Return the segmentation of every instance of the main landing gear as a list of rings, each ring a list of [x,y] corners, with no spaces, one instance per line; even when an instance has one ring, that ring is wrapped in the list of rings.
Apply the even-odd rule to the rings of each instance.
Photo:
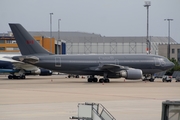
[[[100,81],[98,82],[103,83],[109,83],[111,81],[107,78],[102,78],[98,80]]]
[[[9,74],[8,79],[25,79],[27,77],[24,75],[18,76],[14,75],[10,75]]]
[[[94,78],[94,75],[93,75],[88,78],[88,82],[98,82],[98,80],[95,76]]]
[[[104,77],[99,79],[99,82],[102,83],[109,83],[110,81],[107,76],[108,76],[107,73],[104,73]]]
[[[99,79],[99,83],[109,83],[111,81],[107,78],[107,74],[105,73],[104,72],[104,77]],[[95,76],[94,78],[94,75],[91,75],[88,79],[88,82],[98,82],[98,80]]]

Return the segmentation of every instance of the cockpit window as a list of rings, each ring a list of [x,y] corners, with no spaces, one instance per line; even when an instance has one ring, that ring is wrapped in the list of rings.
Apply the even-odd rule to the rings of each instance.
[[[162,57],[161,59],[160,57],[161,65],[162,66],[163,66],[170,61],[166,58],[164,57]]]
[[[165,62],[169,62],[169,60],[168,59],[164,57],[163,59]]]
[[[166,58],[164,58],[165,63],[166,62],[168,62],[170,61]]]

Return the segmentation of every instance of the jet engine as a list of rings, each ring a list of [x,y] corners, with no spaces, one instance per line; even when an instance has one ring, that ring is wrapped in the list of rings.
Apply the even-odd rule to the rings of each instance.
[[[120,72],[116,73],[116,76],[121,77],[123,77],[127,79],[141,79],[143,75],[142,72],[142,70],[138,69],[129,69],[127,70],[121,70]]]
[[[41,72],[39,75],[41,76],[52,75],[52,71],[50,70],[40,68]]]
[[[34,71],[26,71],[25,74],[28,75],[39,75],[43,76],[48,75],[52,75],[52,71],[51,70],[43,69],[44,68],[40,68]]]
[[[32,74],[38,75],[42,72],[40,71],[42,70],[38,69],[34,71],[31,71]]]
[[[123,77],[127,79],[141,79],[143,75],[142,72],[142,70],[138,69],[129,69],[127,70],[123,70],[119,72],[120,77]]]

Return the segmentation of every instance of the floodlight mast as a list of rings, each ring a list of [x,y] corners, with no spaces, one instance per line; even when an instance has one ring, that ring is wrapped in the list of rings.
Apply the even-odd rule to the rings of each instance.
[[[151,46],[151,44],[149,38],[149,6],[151,6],[151,2],[149,1],[145,1],[145,3],[144,7],[147,7],[147,35],[146,39],[147,45],[147,54],[150,54]]]
[[[50,13],[50,51],[52,54],[52,17],[53,13]]]
[[[61,19],[58,19],[58,34],[57,47],[57,54],[60,54],[60,52],[59,49],[60,51],[59,44],[60,40],[61,42],[60,37],[60,23]]]
[[[168,59],[170,59],[170,22],[174,20],[172,19],[165,19],[163,20],[168,21],[168,42],[167,55]]]

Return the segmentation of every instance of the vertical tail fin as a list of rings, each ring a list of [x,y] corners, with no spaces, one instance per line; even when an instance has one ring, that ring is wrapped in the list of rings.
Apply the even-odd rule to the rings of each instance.
[[[12,31],[17,43],[22,55],[40,54],[53,54],[49,52],[42,47],[40,45],[26,30],[22,25],[18,24],[10,23],[9,25]]]

